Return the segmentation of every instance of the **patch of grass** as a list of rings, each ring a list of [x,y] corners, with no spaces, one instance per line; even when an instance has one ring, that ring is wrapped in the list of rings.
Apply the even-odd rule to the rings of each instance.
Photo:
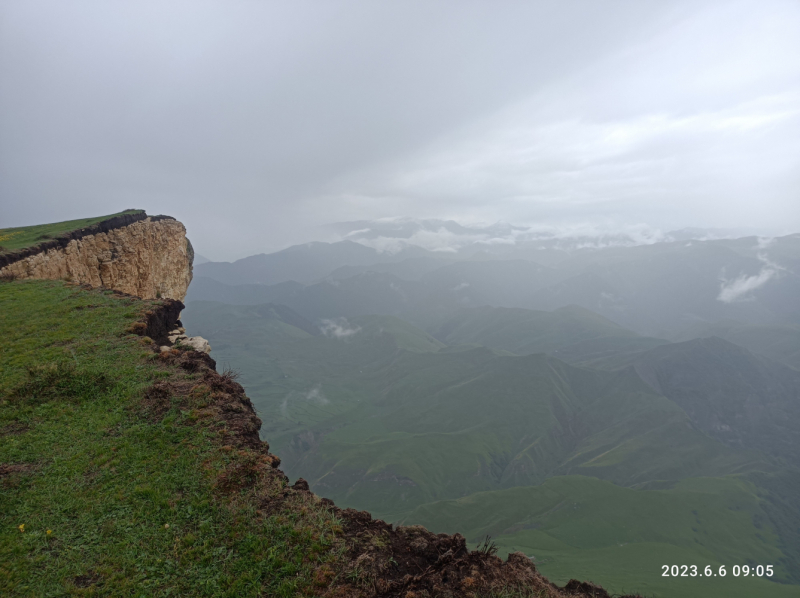
[[[84,368],[78,368],[72,363],[64,361],[60,361],[51,363],[31,365],[27,369],[28,380],[10,392],[11,401],[25,402],[31,405],[35,405],[54,400],[68,401],[97,399],[112,386],[109,376],[105,372],[88,370]]]
[[[498,548],[495,542],[491,540],[491,535],[486,535],[482,543],[479,544],[477,548],[478,551],[486,555],[494,555],[498,552]]]
[[[88,291],[58,281],[16,281],[0,287],[0,466],[0,518],[0,596],[102,595],[107,596],[293,596],[312,593],[316,570],[323,564],[332,563],[341,551],[337,537],[338,522],[328,511],[311,504],[264,513],[254,498],[259,492],[281,492],[281,488],[256,487],[249,482],[224,493],[218,483],[248,464],[246,458],[215,441],[219,434],[212,422],[200,423],[174,399],[170,410],[155,422],[143,408],[143,391],[155,381],[177,375],[149,353],[141,338],[124,332],[155,302],[140,301],[100,291]]]
[[[90,226],[119,215],[141,213],[143,210],[125,210],[125,211],[105,216],[89,218],[53,223],[12,228],[0,229],[0,252],[9,252],[33,246],[47,240],[55,238],[64,233]]]

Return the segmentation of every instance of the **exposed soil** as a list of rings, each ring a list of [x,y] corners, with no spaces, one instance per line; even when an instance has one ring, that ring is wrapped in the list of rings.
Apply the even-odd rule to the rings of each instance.
[[[489,597],[494,592],[516,590],[519,597],[561,598],[570,596],[600,598],[611,598],[605,590],[590,583],[571,580],[563,589],[552,584],[537,571],[533,562],[522,553],[512,553],[505,562],[493,554],[492,548],[470,551],[462,535],[435,534],[420,526],[395,526],[372,518],[368,512],[337,508],[332,501],[313,495],[303,478],[290,487],[284,473],[279,469],[280,459],[269,452],[269,445],[258,437],[261,422],[243,388],[232,376],[216,373],[216,362],[205,353],[182,349],[161,352],[158,341],[176,327],[183,303],[170,300],[148,313],[145,321],[133,331],[156,340],[152,346],[159,359],[175,368],[177,375],[156,383],[146,391],[144,403],[147,417],[160,420],[177,402],[191,411],[193,419],[218,429],[217,441],[223,450],[236,452],[238,456],[216,480],[216,490],[223,495],[232,494],[246,488],[273,488],[260,497],[258,513],[262,516],[303,508],[305,504],[330,510],[342,523],[341,539],[346,549],[338,571],[323,565],[316,573],[317,594],[327,598],[432,598]]]
[[[7,488],[12,488],[18,486],[24,479],[27,475],[37,470],[38,464],[32,463],[0,463],[0,489]]]
[[[171,344],[168,340],[168,336],[170,332],[180,325],[179,317],[181,312],[186,306],[180,301],[172,299],[165,299],[161,301],[161,305],[147,312],[143,321],[136,322],[129,328],[129,332],[142,336],[146,336],[155,341],[157,345]]]
[[[0,437],[9,436],[13,436],[22,434],[26,432],[30,429],[29,425],[22,422],[18,422],[14,421],[0,428]]]
[[[28,463],[0,463],[0,478],[12,475],[12,474],[25,473],[35,470],[35,465]]]
[[[102,580],[102,577],[94,571],[90,571],[86,573],[88,574],[76,576],[72,581],[76,588],[85,589],[97,584]]]

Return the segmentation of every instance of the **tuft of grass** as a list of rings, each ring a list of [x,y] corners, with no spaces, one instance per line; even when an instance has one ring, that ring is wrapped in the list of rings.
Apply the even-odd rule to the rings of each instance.
[[[488,556],[497,554],[498,548],[495,542],[491,540],[491,535],[486,535],[482,543],[478,545],[477,550],[483,554]]]
[[[221,375],[224,378],[230,381],[235,381],[239,379],[241,374],[239,370],[232,368],[229,366],[225,366]]]
[[[24,401],[32,405],[39,404],[58,399],[62,401],[69,400],[75,401],[97,399],[112,386],[109,376],[105,372],[93,371],[78,367],[74,364],[66,361],[31,365],[26,368],[28,377],[26,381],[15,388],[10,393],[11,401]]]

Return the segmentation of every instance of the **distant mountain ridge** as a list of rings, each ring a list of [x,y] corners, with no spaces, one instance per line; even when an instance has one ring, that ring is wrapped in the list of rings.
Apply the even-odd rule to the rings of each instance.
[[[657,347],[645,352],[633,361],[633,366],[639,376],[655,390],[676,403],[687,413],[698,428],[730,445],[757,449],[787,460],[800,469],[800,372],[764,357],[753,355],[750,351],[720,338],[711,337]]]
[[[365,265],[390,256],[383,256],[376,250],[352,241],[343,241],[335,243],[325,243],[317,242],[294,246],[275,253],[254,255],[232,262],[206,262],[197,266],[197,275],[208,277],[228,285],[251,284],[259,284],[270,285],[290,281],[305,283],[315,282],[325,277],[333,270],[344,265]],[[421,249],[417,250],[413,249],[396,256],[397,261],[415,255],[428,253]]]
[[[291,475],[302,475],[318,493],[402,523],[423,523],[440,532],[464,529],[472,542],[491,534],[503,551],[522,550],[557,580],[575,564],[615,592],[637,586],[668,595],[675,589],[656,577],[660,562],[774,562],[779,580],[755,591],[729,584],[682,586],[681,596],[788,596],[800,579],[800,466],[798,461],[800,321],[799,234],[770,240],[756,238],[576,246],[551,241],[496,244],[475,242],[446,251],[362,252],[353,260],[336,243],[311,245],[291,257],[266,257],[295,265],[294,279],[268,284],[230,284],[199,276],[189,296],[185,319],[213,342],[219,359],[236,364],[265,423],[262,433],[274,443]]]
[[[672,338],[689,329],[723,320],[734,320],[748,325],[765,326],[790,322],[800,325],[800,277],[797,272],[800,235],[789,235],[765,244],[755,237],[732,240],[658,243],[628,247],[588,248],[557,252],[556,260],[552,249],[509,247],[498,253],[431,252],[415,246],[395,254],[383,253],[351,241],[306,244],[268,255],[252,256],[233,263],[206,263],[196,266],[196,277],[213,279],[231,289],[199,281],[190,292],[189,300],[222,300],[232,303],[284,302],[276,294],[247,285],[304,284],[307,288],[296,287],[290,303],[310,318],[369,313],[399,314],[425,326],[436,318],[425,311],[443,313],[452,308],[488,305],[551,311],[574,303],[648,337]],[[337,315],[328,307],[347,294],[350,298]],[[367,312],[354,308],[359,303]]]

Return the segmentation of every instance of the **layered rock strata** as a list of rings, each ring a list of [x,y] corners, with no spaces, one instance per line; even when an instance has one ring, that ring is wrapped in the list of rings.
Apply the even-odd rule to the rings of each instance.
[[[108,226],[99,225],[83,231],[76,231],[48,244],[28,249],[15,255],[5,256],[0,268],[0,276],[22,279],[65,279],[93,286],[109,288],[146,299],[167,298],[183,300],[192,278],[193,251],[183,224],[170,217],[158,216],[134,215],[127,220]]]

